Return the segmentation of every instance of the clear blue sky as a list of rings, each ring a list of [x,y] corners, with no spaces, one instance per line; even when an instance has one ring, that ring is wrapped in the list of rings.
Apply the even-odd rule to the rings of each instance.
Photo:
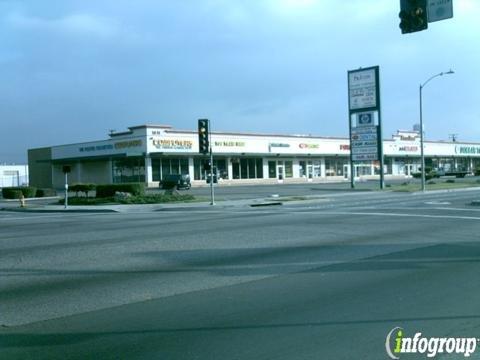
[[[480,49],[480,0],[454,0],[454,18],[430,24],[427,31],[402,36],[398,26],[399,1],[393,0],[169,0],[63,0],[0,0],[0,162],[25,162],[28,148],[94,140],[106,138],[109,129],[124,130],[129,126],[148,123],[169,124],[181,129],[195,129],[197,118],[210,118],[215,130],[336,136],[348,136],[347,109],[347,71],[361,67],[380,65],[384,137],[388,137],[398,129],[410,129],[418,120],[418,86],[432,75],[451,68],[457,73],[432,80],[424,90],[424,119],[427,139],[448,139],[448,133],[458,133],[460,140],[480,142]]]

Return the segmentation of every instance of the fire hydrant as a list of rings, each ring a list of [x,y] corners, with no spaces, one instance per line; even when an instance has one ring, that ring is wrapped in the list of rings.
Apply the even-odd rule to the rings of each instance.
[[[23,194],[21,194],[19,199],[20,203],[20,207],[24,208],[26,204],[25,202],[25,198]]]

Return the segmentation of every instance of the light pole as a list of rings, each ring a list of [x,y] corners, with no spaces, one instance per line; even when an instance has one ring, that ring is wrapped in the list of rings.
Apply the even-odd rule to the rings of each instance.
[[[449,74],[454,74],[454,71],[450,69],[448,72],[442,72],[432,76],[422,84],[419,86],[420,104],[420,137],[421,159],[421,188],[422,192],[425,192],[425,168],[424,145],[423,125],[422,104],[422,89],[433,79],[437,77]]]

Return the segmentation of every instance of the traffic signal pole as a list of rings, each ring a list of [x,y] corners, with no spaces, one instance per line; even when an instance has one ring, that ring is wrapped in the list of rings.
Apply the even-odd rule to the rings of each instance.
[[[198,122],[199,149],[199,152],[204,155],[209,154],[210,159],[209,160],[209,165],[208,169],[204,167],[204,171],[209,171],[210,179],[211,201],[210,205],[215,205],[214,196],[214,190],[213,185],[214,179],[213,168],[214,170],[213,163],[213,155],[211,139],[210,127],[210,123],[208,119],[199,119]],[[208,182],[208,175],[207,180]]]
[[[215,205],[214,196],[214,176],[213,172],[214,168],[213,163],[213,153],[211,145],[211,141],[210,144],[210,165],[211,163],[210,172],[210,185],[211,201],[210,205],[214,206]]]

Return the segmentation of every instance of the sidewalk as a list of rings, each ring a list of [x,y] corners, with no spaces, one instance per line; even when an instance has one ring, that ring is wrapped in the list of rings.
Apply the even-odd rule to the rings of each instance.
[[[259,198],[232,200],[219,200],[212,206],[209,201],[201,202],[176,203],[142,204],[118,204],[96,205],[69,205],[66,209],[64,205],[48,204],[43,204],[35,203],[35,199],[27,199],[25,208],[20,207],[19,201],[0,201],[0,211],[24,212],[41,213],[63,213],[67,212],[72,213],[88,212],[95,213],[115,213],[142,212],[194,210],[204,209],[205,210],[216,210],[235,207],[240,208],[281,205],[285,203],[291,204],[323,202],[329,201],[328,198],[336,196],[332,194],[327,195],[321,195],[294,197],[279,197]],[[337,194],[340,196],[345,196],[345,194]]]

